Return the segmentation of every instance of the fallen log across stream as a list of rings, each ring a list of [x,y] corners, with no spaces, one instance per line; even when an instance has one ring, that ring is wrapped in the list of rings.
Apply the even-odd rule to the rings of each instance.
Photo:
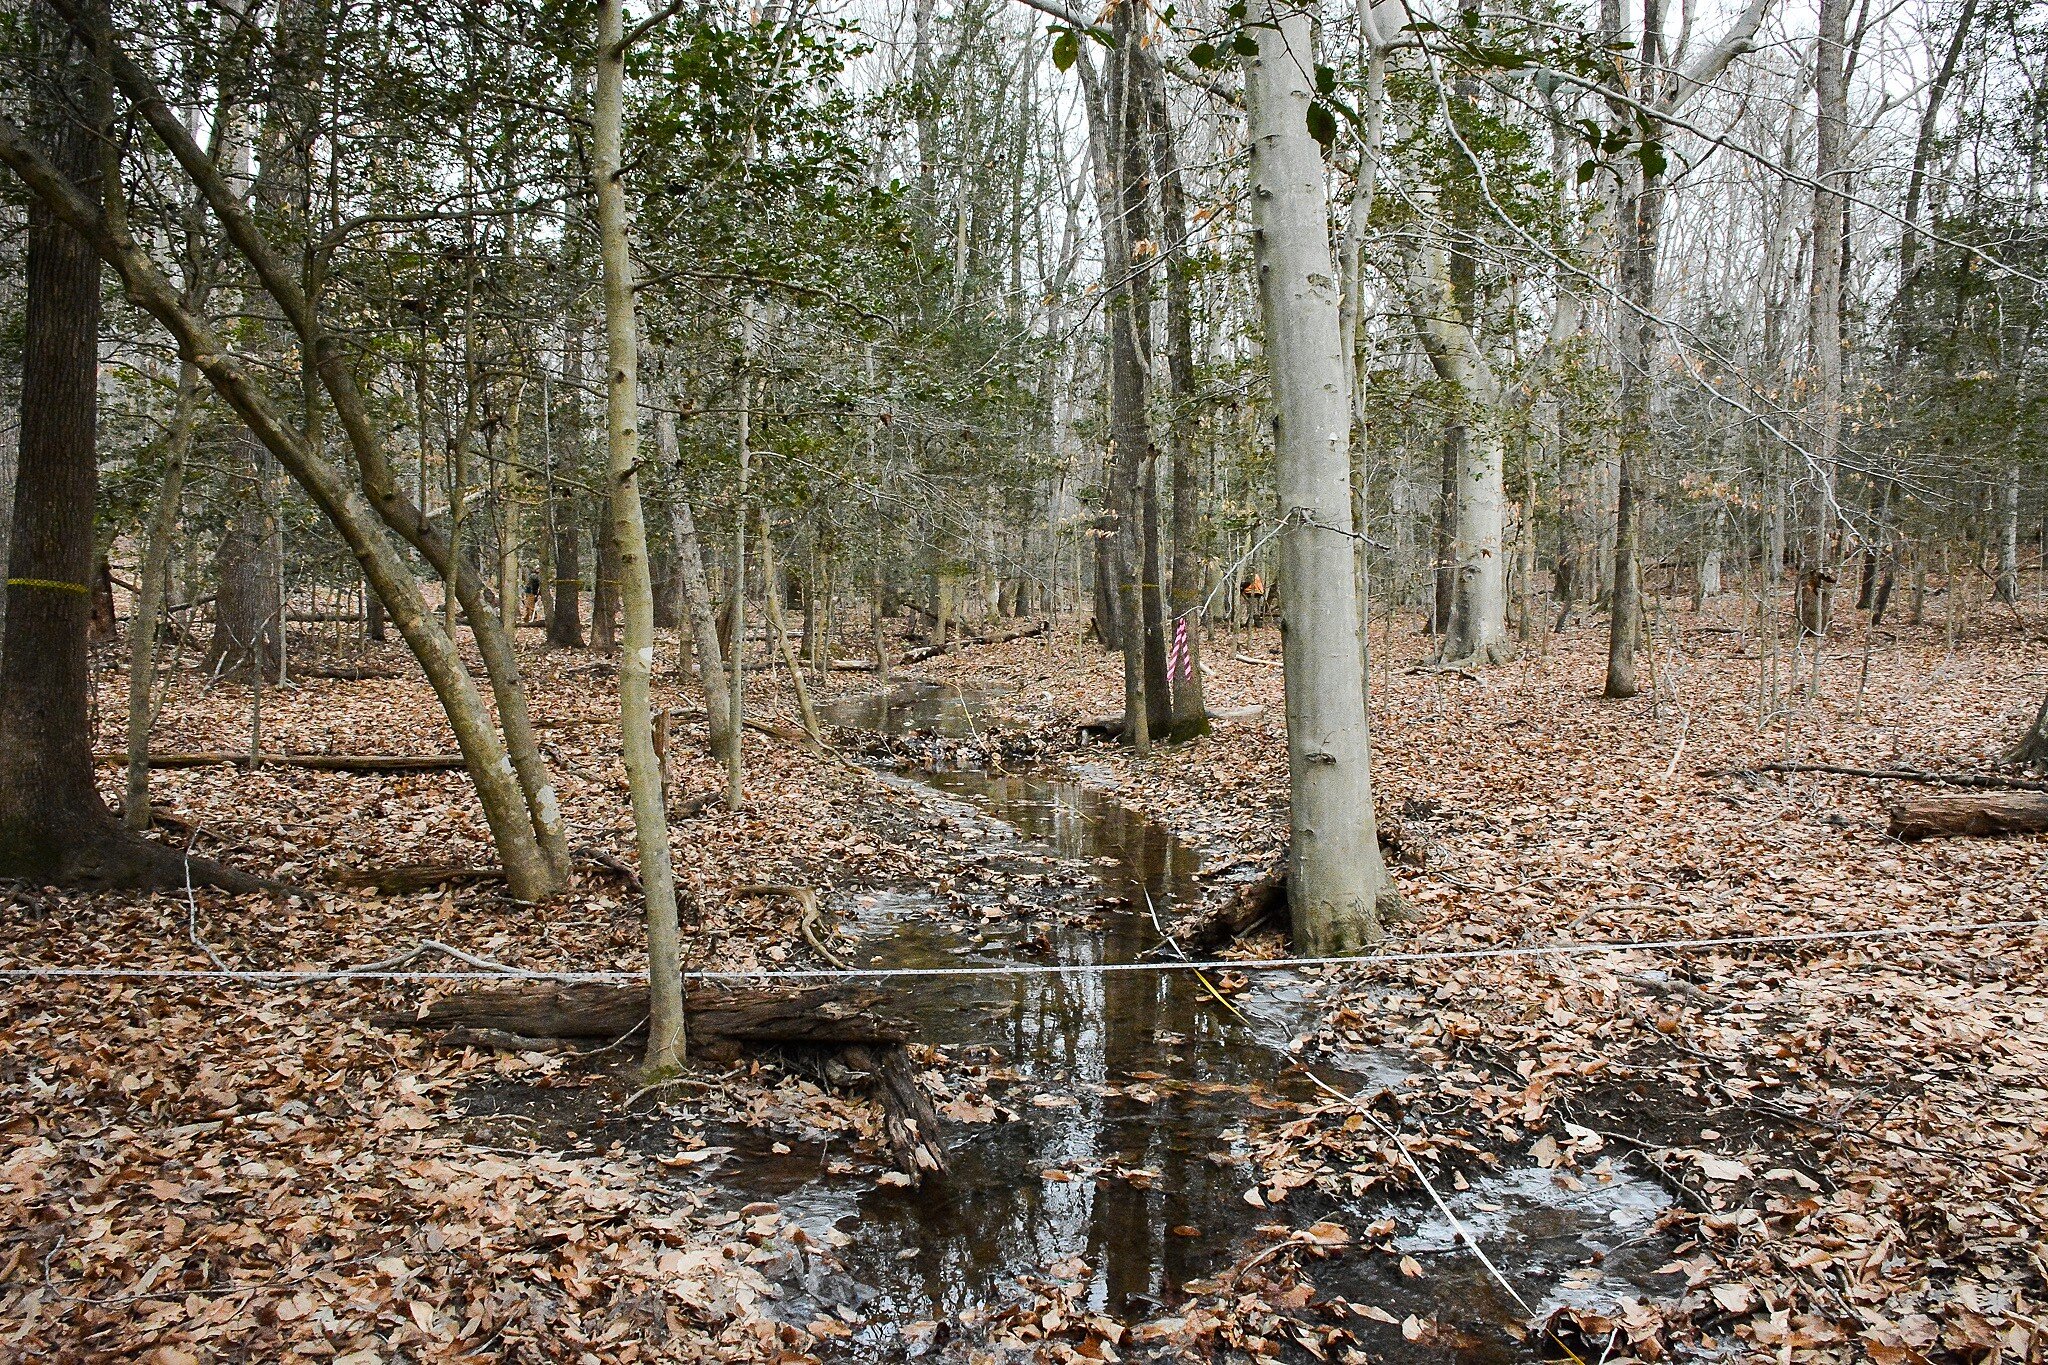
[[[1020,629],[1006,632],[996,632],[956,638],[940,643],[911,648],[901,656],[900,663],[907,664],[922,662],[957,649],[1010,642],[1046,634],[1049,628],[1049,621],[1040,621]]]
[[[798,1064],[836,1079],[862,1079],[884,1112],[884,1133],[898,1168],[915,1180],[946,1172],[937,1115],[916,1076],[906,1049],[913,1025],[886,1011],[886,995],[873,989],[841,987],[715,986],[701,983],[690,987],[684,1003],[690,1047],[715,1052],[717,1044],[786,1048]],[[647,988],[639,983],[522,981],[457,991],[431,1001],[418,1014],[382,1014],[371,1019],[378,1028],[460,1031],[462,1038],[515,1048],[545,1040],[618,1040],[640,1028],[649,1014]]]

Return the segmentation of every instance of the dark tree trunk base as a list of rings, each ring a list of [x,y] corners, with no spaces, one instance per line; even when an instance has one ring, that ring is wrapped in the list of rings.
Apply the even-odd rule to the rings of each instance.
[[[242,895],[262,891],[285,892],[295,889],[283,883],[250,875],[133,835],[101,811],[51,822],[65,832],[55,835],[48,827],[35,831],[0,830],[0,875],[73,890],[148,890],[182,888],[188,883]]]

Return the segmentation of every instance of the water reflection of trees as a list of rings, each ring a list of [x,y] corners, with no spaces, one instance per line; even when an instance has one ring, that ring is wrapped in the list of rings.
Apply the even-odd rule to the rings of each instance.
[[[1213,1272],[1248,1220],[1237,1205],[1236,1174],[1207,1160],[1221,1130],[1241,1118],[1243,1088],[1269,1081],[1276,1057],[1255,1041],[1226,1029],[1194,980],[1176,972],[978,978],[943,988],[943,1000],[926,997],[919,1013],[950,1017],[949,1039],[962,1042],[959,1023],[999,1040],[1025,1080],[1014,1102],[1025,1109],[1024,1122],[959,1132],[955,1176],[946,1186],[910,1203],[924,1311],[951,1311],[1004,1297],[1014,1276],[1080,1251],[1096,1273],[1096,1305],[1116,1311],[1170,1295],[1185,1280]],[[1054,958],[1071,963],[1131,962],[1157,948],[1158,935],[1146,913],[1148,899],[1163,920],[1199,894],[1196,855],[1151,823],[1075,784],[961,774],[935,779],[946,791],[974,796],[1027,839],[1046,844],[1109,897],[1123,898],[1130,911],[1102,913],[1099,924],[1051,916]],[[1233,1092],[1211,1095],[1169,1081],[1151,1106],[1095,1089],[1130,1086],[1136,1072],[1162,1072],[1179,1081],[1229,1084]],[[1030,1107],[1031,1095],[1071,1092],[1078,1107],[1047,1111]],[[993,891],[1020,872],[997,849],[987,868],[1000,874]],[[876,1217],[905,1216],[899,1202],[875,1200]],[[1144,1185],[1119,1177],[1119,1169],[1157,1171]],[[1042,1179],[1047,1167],[1074,1170],[1067,1183]],[[1172,1227],[1200,1227],[1201,1238],[1176,1237]]]

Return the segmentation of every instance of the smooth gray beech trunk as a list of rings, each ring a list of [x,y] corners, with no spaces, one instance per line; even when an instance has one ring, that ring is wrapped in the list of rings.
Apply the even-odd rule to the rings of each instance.
[[[1279,579],[1283,586],[1283,652],[1290,783],[1289,895],[1296,945],[1313,955],[1354,951],[1381,938],[1379,906],[1389,887],[1377,840],[1370,773],[1370,748],[1352,560],[1348,389],[1321,153],[1307,126],[1314,44],[1308,14],[1264,0],[1254,8],[1251,32],[1259,51],[1244,60],[1246,117],[1251,156],[1253,242],[1274,407],[1276,478],[1286,528],[1279,538]]]
[[[1506,605],[1504,449],[1496,422],[1489,415],[1500,404],[1499,384],[1479,344],[1472,322],[1462,315],[1471,302],[1454,286],[1452,264],[1440,249],[1411,250],[1403,272],[1411,316],[1437,375],[1458,392],[1463,418],[1455,452],[1446,462],[1447,485],[1452,488],[1448,566],[1449,601],[1436,661],[1446,665],[1492,664],[1505,661],[1514,651],[1506,626]]]
[[[2001,476],[1999,521],[2000,533],[1995,599],[2003,604],[2017,602],[2019,594],[2019,543],[2021,472],[2017,463],[2007,465]]]
[[[625,43],[622,0],[599,0],[597,57],[592,110],[592,174],[600,240],[607,337],[607,434],[611,543],[624,625],[618,672],[623,746],[646,906],[650,989],[646,1065],[650,1071],[672,1071],[684,1060],[685,1028],[679,919],[661,760],[654,743],[651,685],[655,648],[652,581],[638,476],[638,339],[628,214],[622,179],[622,134]]]

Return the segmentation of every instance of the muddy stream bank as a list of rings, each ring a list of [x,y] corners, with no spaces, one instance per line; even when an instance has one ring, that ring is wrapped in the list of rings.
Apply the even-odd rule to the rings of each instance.
[[[991,1360],[978,1329],[1052,1277],[1071,1306],[1130,1325],[1171,1318],[1190,1297],[1292,1231],[1329,1219],[1356,1237],[1391,1216],[1391,1250],[1358,1244],[1305,1267],[1318,1295],[1378,1309],[1391,1321],[1351,1315],[1343,1322],[1371,1358],[1494,1362],[1549,1356],[1520,1328],[1532,1315],[1500,1288],[1419,1191],[1374,1189],[1346,1201],[1307,1185],[1255,1203],[1251,1143],[1325,1097],[1293,1062],[1288,1045],[1315,1025],[1311,979],[1295,972],[1248,972],[1229,1013],[1185,971],[906,978],[889,984],[892,1009],[986,1088],[975,1121],[946,1124],[951,1175],[921,1188],[898,1188],[840,1144],[741,1125],[702,1124],[703,1139],[730,1154],[688,1178],[715,1186],[711,1205],[732,1212],[773,1203],[778,1220],[832,1251],[767,1257],[761,1267],[780,1296],[763,1307],[799,1327],[832,1317],[847,1329],[816,1348],[836,1360]],[[1160,955],[1159,925],[1218,891],[1200,879],[1202,854],[1056,764],[1017,774],[946,765],[980,754],[982,698],[955,690],[898,686],[888,706],[875,696],[830,703],[824,718],[846,731],[878,732],[917,761],[881,775],[911,813],[946,833],[928,878],[841,893],[831,901],[848,961],[868,967],[1128,963]],[[1546,1171],[1511,1150],[1441,1183],[1447,1202],[1540,1320],[1561,1303],[1604,1311],[1621,1299],[1670,1294],[1669,1240],[1654,1227],[1670,1198],[1617,1151],[1595,1171]],[[1428,1092],[1414,1060],[1390,1049],[1315,1056],[1318,1074],[1348,1094]],[[1409,1340],[1398,1324],[1411,1316],[1431,1325],[1423,1340]],[[658,1121],[641,1142],[665,1142],[671,1126]],[[1121,1358],[1155,1358],[1132,1339]]]

